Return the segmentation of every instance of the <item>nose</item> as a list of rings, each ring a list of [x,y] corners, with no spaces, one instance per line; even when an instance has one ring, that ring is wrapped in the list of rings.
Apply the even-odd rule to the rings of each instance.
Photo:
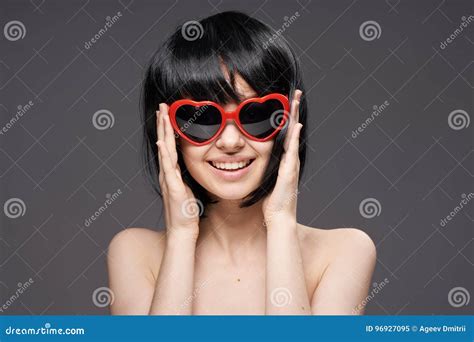
[[[216,147],[223,150],[234,151],[239,149],[243,147],[245,143],[244,138],[242,134],[234,121],[229,119],[226,124],[223,130],[216,140]]]

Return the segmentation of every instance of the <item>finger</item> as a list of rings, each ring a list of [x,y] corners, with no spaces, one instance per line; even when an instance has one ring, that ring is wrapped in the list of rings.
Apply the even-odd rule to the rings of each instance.
[[[159,167],[159,174],[161,175],[163,174],[162,165],[162,157],[158,147],[158,141],[163,139],[163,131],[162,127],[160,111],[158,109],[156,112],[156,118],[157,136],[157,140],[156,142],[158,151]],[[161,178],[160,181],[161,183]]]
[[[303,94],[301,90],[296,90],[299,92],[298,97],[298,104],[296,110],[295,109],[296,118],[295,122],[297,123],[299,122],[300,106],[301,102],[301,98]]]
[[[294,127],[297,122],[299,122],[299,106],[301,94],[302,93],[301,91],[297,89],[294,94],[294,96],[291,105],[288,126],[287,135],[285,140],[284,147],[285,151],[287,151],[290,143],[291,137],[293,133]]]
[[[168,150],[170,153],[171,159],[174,165],[176,165],[178,157],[177,156],[176,146],[176,142],[173,128],[171,124],[168,109],[169,109],[167,105],[164,105],[163,108],[162,115],[163,113],[164,131],[164,139],[166,143]]]
[[[293,130],[295,126],[299,121],[299,109],[301,101],[302,91],[298,89],[295,92],[293,104],[294,104],[291,114],[292,114],[293,126]]]
[[[162,164],[162,159],[161,152],[158,145],[158,141],[157,141],[158,159],[158,165],[159,169],[158,170],[158,177],[160,188],[162,192],[162,194],[165,193],[167,193],[166,183],[164,177],[164,172]]]
[[[176,173],[176,169],[172,163],[170,155],[165,142],[160,139],[157,143],[159,149],[161,153],[161,161],[162,169],[164,172],[164,176],[165,182],[169,189],[174,189],[170,193],[179,189],[180,182],[179,181]]]
[[[300,133],[303,125],[301,123],[297,123],[294,128],[290,143],[289,148],[286,154],[286,158],[285,163],[288,168],[288,170],[294,170],[298,169],[299,153],[299,149]]]
[[[284,144],[284,150],[287,151],[288,149],[292,134],[294,123],[294,115],[296,108],[297,103],[295,98],[294,98],[291,103],[290,111],[288,119],[287,128],[287,133]]]
[[[159,105],[159,109],[157,112],[157,141],[159,140],[163,140],[164,138],[164,131],[162,109],[162,104]]]

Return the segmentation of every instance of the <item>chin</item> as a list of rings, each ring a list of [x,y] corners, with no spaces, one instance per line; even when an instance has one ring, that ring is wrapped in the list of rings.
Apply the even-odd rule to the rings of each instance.
[[[256,187],[251,187],[241,184],[223,184],[215,186],[208,190],[208,191],[221,200],[241,200],[248,196]]]

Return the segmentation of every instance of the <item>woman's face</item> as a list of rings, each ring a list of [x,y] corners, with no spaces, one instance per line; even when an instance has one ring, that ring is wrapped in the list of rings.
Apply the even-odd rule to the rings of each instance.
[[[262,142],[253,141],[244,136],[234,122],[229,120],[220,135],[208,145],[200,146],[193,145],[180,137],[179,141],[185,164],[192,177],[208,191],[220,199],[231,200],[238,200],[244,198],[261,184],[264,172],[268,164],[273,146],[273,140]],[[242,100],[258,96],[255,92],[240,76],[236,74],[236,91],[242,96]],[[221,106],[227,111],[233,111],[239,103],[230,103]]]

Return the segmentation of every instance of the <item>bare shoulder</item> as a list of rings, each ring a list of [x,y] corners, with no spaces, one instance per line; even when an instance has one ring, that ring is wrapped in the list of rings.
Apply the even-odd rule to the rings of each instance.
[[[107,260],[109,284],[110,289],[114,295],[115,300],[111,304],[111,314],[137,314],[144,315],[149,313],[149,306],[153,296],[155,284],[156,274],[160,264],[164,249],[164,232],[154,231],[150,229],[140,228],[128,228],[117,233],[112,239],[109,245],[107,256]]]
[[[300,241],[305,261],[308,265],[308,277],[310,284],[309,291],[311,298],[312,314],[327,315],[344,315],[363,314],[363,307],[360,309],[360,303],[366,298],[376,264],[376,246],[368,234],[361,229],[353,228],[344,228],[324,229],[300,226]]]
[[[361,229],[355,228],[340,228],[326,229],[316,228],[298,224],[299,228],[299,234],[303,253],[313,258],[322,258],[328,263],[336,258],[349,257],[366,256],[372,258],[376,258],[376,248],[374,243],[370,236]]]
[[[163,242],[164,244],[165,232],[163,231],[156,231],[151,229],[145,228],[128,228],[121,231],[114,236],[110,243],[109,248],[116,249],[130,249],[134,251],[140,250],[159,247]]]
[[[165,231],[157,231],[146,228],[128,228],[121,231],[114,236],[109,245],[108,256],[108,260],[109,266],[113,264],[123,267],[130,266],[133,264],[134,268],[138,267],[142,268],[150,268],[151,265],[159,265],[164,251],[165,235],[166,237]]]

